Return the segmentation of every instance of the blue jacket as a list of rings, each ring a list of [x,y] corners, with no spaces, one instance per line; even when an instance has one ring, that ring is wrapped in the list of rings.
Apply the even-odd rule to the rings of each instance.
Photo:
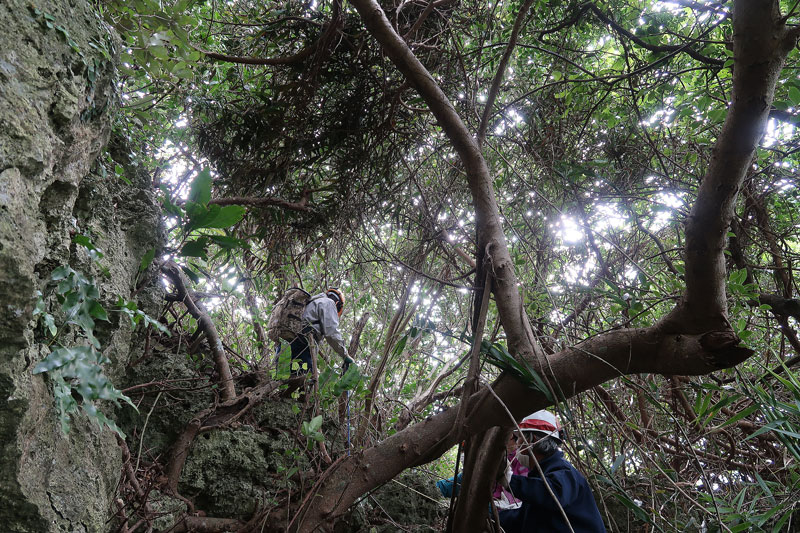
[[[521,508],[499,511],[500,525],[508,533],[569,532],[569,528],[544,483],[537,470],[533,467],[527,476],[512,475],[509,484],[512,492],[516,498],[522,501]],[[575,533],[605,533],[606,530],[587,481],[570,463],[565,460],[562,452],[558,451],[540,462],[541,468],[552,490],[565,512]]]
[[[448,498],[452,497],[453,490],[455,485],[456,497],[460,491],[460,487],[462,480],[462,474],[464,473],[459,473],[457,483],[454,483],[454,478],[443,479],[436,482],[436,486],[439,490],[443,497]]]

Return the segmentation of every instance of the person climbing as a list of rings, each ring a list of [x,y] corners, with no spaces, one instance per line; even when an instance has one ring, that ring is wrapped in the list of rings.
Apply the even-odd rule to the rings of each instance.
[[[504,464],[507,463],[511,468],[514,475],[526,475],[528,472],[528,468],[522,465],[518,459],[517,438],[514,434],[511,434],[506,444],[506,452],[503,458]],[[492,492],[492,498],[498,509],[518,508],[522,503],[517,499],[515,499],[509,490],[500,483],[495,483]],[[451,498],[454,489],[458,497],[463,476],[463,473],[459,473],[456,477],[438,480],[435,485],[443,497],[447,498]]]
[[[521,432],[526,441],[519,439],[520,459],[529,469],[528,475],[513,475],[510,464],[505,471],[505,483],[514,497],[522,502],[519,508],[499,511],[500,524],[506,533],[527,532],[548,532],[605,533],[606,529],[587,481],[565,458],[559,447],[561,443],[560,428],[555,416],[547,410],[541,410],[524,418],[519,425]],[[544,476],[536,467],[537,461]]]
[[[527,464],[527,457],[520,454],[522,453],[518,448],[517,436],[513,432],[506,444],[506,449],[505,460],[511,469],[512,475],[526,476],[530,470],[519,461],[521,457]],[[492,493],[492,498],[498,510],[517,508],[521,506],[521,501],[513,496],[511,492],[500,483],[496,483]]]
[[[270,318],[268,328],[268,335],[270,339],[277,342],[281,339],[289,341],[291,350],[291,361],[298,364],[296,368],[293,363],[292,376],[312,372],[314,364],[309,341],[309,335],[318,343],[324,338],[334,351],[343,359],[345,372],[354,361],[348,354],[339,327],[339,318],[344,311],[345,297],[341,290],[334,287],[313,296],[301,289],[294,287],[288,290],[276,305]]]
[[[339,288],[329,288],[325,293],[321,293],[311,297],[303,312],[302,318],[304,323],[303,335],[298,335],[295,340],[291,343],[292,359],[302,361],[310,370],[312,365],[308,337],[308,333],[312,334],[316,342],[320,343],[323,337],[331,347],[343,360],[344,371],[355,361],[348,354],[344,342],[343,337],[339,329],[339,319],[344,311],[345,297]]]

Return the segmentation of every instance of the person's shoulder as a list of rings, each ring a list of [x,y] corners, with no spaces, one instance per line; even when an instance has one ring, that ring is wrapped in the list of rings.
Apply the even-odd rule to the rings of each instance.
[[[336,313],[336,305],[333,300],[327,297],[326,293],[320,293],[312,297],[312,301],[309,303],[313,303],[321,309],[325,309],[325,311],[333,310],[334,313]]]
[[[320,293],[311,297],[308,301],[305,308],[304,314],[309,313],[312,315],[319,313],[324,306],[324,301],[329,300],[324,293]]]
[[[556,450],[551,455],[540,461],[542,467],[548,470],[575,470],[569,461],[565,458],[564,453],[560,450]]]
[[[582,473],[578,470],[567,460],[562,451],[557,451],[550,457],[554,460],[551,464],[551,471],[559,471],[571,477],[575,478],[579,482],[584,484],[587,483]]]
[[[331,301],[324,293],[319,293],[312,296],[308,301],[308,305],[313,305],[317,306],[321,305],[325,305],[326,301]]]

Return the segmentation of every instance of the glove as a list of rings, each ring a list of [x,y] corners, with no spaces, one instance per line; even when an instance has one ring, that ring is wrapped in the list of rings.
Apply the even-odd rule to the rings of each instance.
[[[521,502],[511,502],[506,494],[507,493],[502,493],[499,499],[495,499],[494,502],[498,510],[502,510],[515,509],[521,506]]]
[[[346,372],[349,367],[349,366],[355,362],[349,355],[345,355],[343,361],[343,368]]]

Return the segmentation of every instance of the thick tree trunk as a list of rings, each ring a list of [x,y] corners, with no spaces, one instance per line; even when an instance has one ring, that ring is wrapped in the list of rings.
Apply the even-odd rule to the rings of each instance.
[[[501,462],[505,457],[505,445],[509,439],[510,431],[495,427],[471,437],[466,451],[462,487],[458,498],[453,521],[452,532],[470,531],[479,528],[483,530],[487,519],[489,510],[486,504],[487,495],[491,494]]]
[[[505,414],[506,405],[516,420],[550,403],[542,394],[529,388],[512,376],[504,373],[492,386],[500,401],[485,388],[472,396],[468,402],[464,427],[452,432],[458,409],[453,408],[404,430],[336,465],[336,470],[314,489],[313,505],[300,510],[303,515],[296,523],[300,531],[312,531],[320,524],[333,520],[347,510],[349,506],[365,492],[388,481],[405,469],[432,461],[465,437],[498,425],[509,426],[514,424]],[[735,365],[751,355],[752,351],[737,346],[738,340],[732,332],[714,332],[703,335],[662,334],[657,328],[612,331],[550,356],[548,375],[556,388],[565,399],[622,374],[649,373],[696,375]]]
[[[725,257],[723,253],[738,191],[750,166],[758,144],[764,133],[776,83],[786,56],[796,42],[798,29],[788,31],[781,19],[778,3],[770,0],[739,0],[733,5],[734,55],[735,60],[731,103],[724,125],[713,150],[711,161],[686,224],[685,270],[686,290],[682,301],[661,324],[675,331],[698,332],[729,327],[727,319]]]

